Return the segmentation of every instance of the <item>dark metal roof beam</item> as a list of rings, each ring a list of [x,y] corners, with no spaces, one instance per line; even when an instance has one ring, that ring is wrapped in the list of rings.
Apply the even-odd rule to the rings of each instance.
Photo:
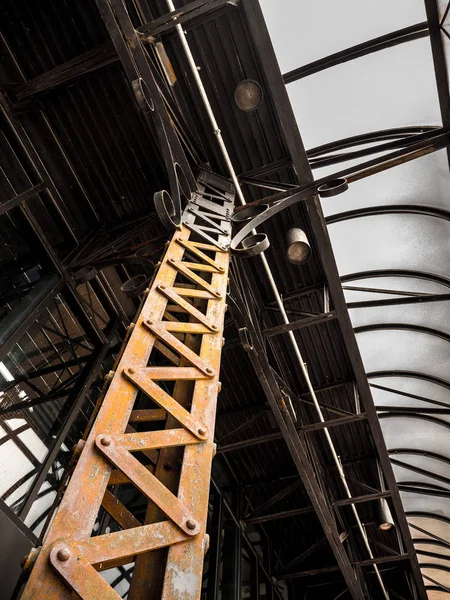
[[[286,84],[291,83],[305,77],[342,63],[406,42],[422,38],[427,36],[429,32],[427,22],[422,22],[373,39],[368,41],[351,47],[290,71],[284,74],[283,78]]]
[[[119,58],[111,42],[107,42],[99,47],[84,53],[24,83],[19,84],[10,91],[20,100],[23,100],[37,93],[41,93],[72,82],[79,78],[98,70],[113,63],[118,62]]]
[[[37,185],[7,201],[0,205],[0,216],[12,209],[32,198],[37,194],[42,191],[46,189],[45,183],[41,183]]]
[[[301,431],[306,432],[316,431],[331,427],[346,425],[352,423],[361,421],[366,420],[367,416],[366,413],[359,413],[361,414],[352,415],[330,420],[327,420],[323,422],[314,423],[302,426],[300,429]]]
[[[244,449],[252,446],[275,441],[285,438],[281,432],[275,432],[268,434],[232,443],[218,447],[218,453],[224,453],[236,450]],[[332,427],[336,427],[349,424],[354,422],[358,422],[366,419],[367,415],[364,413],[348,416],[340,418],[305,425],[297,428],[298,431],[305,432],[310,432]]]
[[[358,561],[352,561],[353,566],[364,567],[371,566],[377,564],[384,564],[392,562],[396,562],[410,559],[409,554],[399,554]],[[336,566],[328,567],[290,574],[283,575],[283,579],[291,579],[305,577],[314,576],[337,571],[340,569]]]
[[[245,430],[266,415],[270,409],[264,407],[260,407],[260,410],[254,415],[237,427],[232,430],[227,434],[220,439],[219,445],[224,445],[226,441]]]
[[[310,317],[285,324],[269,328],[263,331],[263,334],[268,337],[274,336],[301,329],[322,323],[334,320],[337,316],[335,311],[314,315]]]
[[[246,520],[254,518],[260,515],[275,504],[297,489],[302,485],[301,479],[299,477],[298,479],[267,500],[252,511],[249,515],[245,517]]]
[[[282,568],[282,573],[286,573],[293,567],[297,565],[302,562],[316,551],[320,547],[323,545],[326,540],[326,537],[323,537],[315,543]],[[280,574],[280,578],[283,576]]]
[[[333,506],[337,507],[342,506],[373,501],[382,498],[386,498],[391,496],[391,491],[381,491],[379,492],[360,496],[356,496],[350,499],[348,498],[342,500],[338,500],[333,502]]]
[[[230,4],[234,5],[236,3],[229,0],[193,0],[181,7],[137,28],[138,33],[146,38],[155,37],[172,30],[179,24],[182,25],[196,18],[220,8],[226,4]]]
[[[252,518],[244,519],[247,524],[264,523],[286,518],[290,518],[304,514],[314,513],[314,508],[311,506],[307,507],[300,508],[274,513],[268,515],[264,515]]]

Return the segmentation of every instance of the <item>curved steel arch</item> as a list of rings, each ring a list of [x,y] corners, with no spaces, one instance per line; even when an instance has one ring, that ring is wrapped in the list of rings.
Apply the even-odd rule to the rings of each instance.
[[[371,155],[381,153],[398,148],[404,148],[412,143],[427,139],[429,132],[440,128],[438,127],[422,127],[417,127],[392,129],[377,131],[341,139],[312,149],[306,152],[310,163],[311,168],[319,168],[365,157]],[[382,144],[376,145],[338,154],[329,154],[335,152],[349,148],[376,143],[377,142],[387,142]]]
[[[421,570],[423,568],[430,568],[440,570],[447,572],[450,572],[450,567],[447,567],[443,565],[441,565],[430,563],[421,563],[420,566]]]
[[[376,269],[372,270],[368,270],[351,273],[341,276],[341,282],[348,282],[373,278],[383,278],[387,277],[400,278],[412,278],[421,279],[445,286],[446,287],[450,288],[450,279],[442,276],[422,271],[399,269]]]
[[[378,323],[356,327],[354,328],[355,334],[364,333],[373,331],[390,330],[399,330],[408,331],[440,338],[449,343],[450,343],[450,335],[435,329],[423,326],[405,323]]]
[[[442,276],[421,271],[400,269],[379,269],[375,270],[371,270],[355,272],[341,276],[341,282],[345,283],[355,281],[366,279],[375,278],[394,277],[403,278],[420,279],[441,285],[450,288],[450,280]]]
[[[380,413],[378,416],[379,419],[396,418],[408,418],[426,421],[430,422],[448,429],[450,429],[450,422],[444,421],[435,417],[419,413],[400,412],[392,414],[386,413]]]
[[[416,465],[403,462],[396,459],[391,456],[390,459],[392,464],[396,466],[429,478],[434,479],[443,483],[450,486],[450,478],[439,474],[431,470],[427,471],[427,470]],[[426,451],[422,451],[422,456],[426,456]],[[448,491],[448,487],[444,489]]]
[[[414,214],[422,216],[428,216],[445,220],[450,222],[450,211],[448,211],[434,207],[423,205],[394,204],[392,205],[385,205],[364,207],[330,215],[325,220],[328,225],[357,218],[362,218],[370,216],[383,216],[389,214]]]
[[[418,379],[433,384],[438,385],[450,391],[450,381],[445,380],[434,376],[414,371],[398,370],[382,370],[370,372],[366,374],[368,379],[385,378],[394,377],[403,378]]]
[[[426,538],[416,538],[414,543],[421,544],[430,545],[434,545],[446,548],[447,547],[444,543],[437,541],[439,540],[434,540]],[[448,555],[442,555],[442,557],[447,557],[450,561],[450,554]],[[419,553],[422,551],[416,551]]]
[[[392,128],[370,132],[336,140],[307,150],[308,157],[315,157],[327,153],[351,147],[370,143],[378,141],[386,141],[399,138],[406,139],[434,130],[439,129],[439,126],[410,126],[404,127]]]
[[[406,511],[405,513],[407,517],[416,517],[429,518],[433,520],[437,520],[445,523],[450,525],[450,518],[440,515],[426,511]],[[450,546],[450,541],[443,540],[446,545]]]
[[[438,453],[426,451],[427,450],[418,450],[403,448],[395,448],[391,449],[387,449],[389,454],[408,454],[428,457],[438,461],[444,462],[450,466],[450,459]]]

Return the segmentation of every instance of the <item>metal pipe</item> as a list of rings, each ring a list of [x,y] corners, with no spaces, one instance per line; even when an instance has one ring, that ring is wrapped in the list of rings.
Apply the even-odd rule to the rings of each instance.
[[[224,158],[230,175],[236,189],[236,194],[242,205],[246,205],[245,199],[229,155],[225,145],[219,128],[188,43],[182,26],[177,24],[176,29],[188,60],[192,73],[197,85]],[[314,390],[305,364],[293,332],[288,330],[288,335],[301,370],[306,382],[320,421],[324,424],[325,420]],[[261,253],[261,259],[277,304],[285,324],[289,324],[290,322],[271,270],[264,253]],[[334,461],[348,498],[352,500],[352,495],[346,480],[346,476],[327,427],[324,432]],[[370,559],[374,558],[365,530],[358,513],[355,504],[351,504],[352,509]],[[374,564],[374,569],[384,596],[388,600],[389,596],[382,580],[378,567]],[[166,0],[167,6],[171,12],[175,10],[172,0]]]

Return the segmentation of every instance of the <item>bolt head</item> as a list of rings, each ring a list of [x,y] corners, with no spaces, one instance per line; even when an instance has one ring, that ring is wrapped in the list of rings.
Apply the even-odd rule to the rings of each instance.
[[[187,529],[192,530],[193,530],[197,527],[197,523],[193,520],[190,519],[186,521],[186,525]]]
[[[218,331],[218,326],[216,325],[212,325],[211,328],[213,331]]]
[[[159,289],[164,290],[166,289],[166,286],[165,285],[161,285],[160,284]]]
[[[153,325],[153,321],[151,320],[147,320],[146,323],[147,325],[151,326]]]
[[[210,374],[214,374],[212,373],[214,372],[212,368],[208,367],[207,369],[206,367],[206,373]]]
[[[56,556],[57,556],[57,559],[63,562],[68,561],[71,555],[70,549],[66,547],[63,547],[59,549]]]
[[[128,367],[127,372],[132,375],[135,374],[135,369],[133,368],[129,368]]]
[[[106,446],[112,445],[111,444],[112,440],[110,436],[107,435],[100,437],[100,441],[101,445]]]
[[[198,428],[198,434],[202,436],[205,436],[207,433],[207,431],[205,427],[202,427]]]

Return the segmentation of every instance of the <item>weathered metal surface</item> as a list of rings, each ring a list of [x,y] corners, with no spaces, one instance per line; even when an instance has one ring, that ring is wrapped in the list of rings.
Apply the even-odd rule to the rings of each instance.
[[[197,240],[189,227],[181,226],[175,233],[134,326],[130,331],[94,424],[84,446],[68,487],[31,574],[23,596],[24,600],[43,598],[67,598],[70,589],[86,600],[119,598],[117,594],[99,574],[99,570],[132,562],[139,555],[170,546],[161,597],[195,599],[200,595],[215,420],[229,258],[228,252]],[[148,500],[152,516],[144,526],[116,496],[117,485],[132,483]],[[123,530],[91,537],[101,506],[113,517]],[[170,472],[171,483],[162,476],[161,458],[176,450],[181,467]],[[165,359],[175,357],[170,366],[156,365],[153,350],[170,347],[170,354],[164,353]],[[229,236],[224,236],[224,217],[220,216],[215,234],[217,244],[229,244]],[[139,568],[133,578],[136,586],[148,585],[148,576],[140,577]],[[221,216],[230,198],[215,199]],[[191,226],[199,214],[185,211],[185,219]],[[185,288],[180,276],[188,277],[194,284]],[[139,390],[141,398],[139,408],[134,406]],[[140,424],[137,432],[129,423]],[[165,311],[170,300],[172,312]],[[165,390],[158,384],[166,381]],[[176,382],[172,392],[169,383]]]

